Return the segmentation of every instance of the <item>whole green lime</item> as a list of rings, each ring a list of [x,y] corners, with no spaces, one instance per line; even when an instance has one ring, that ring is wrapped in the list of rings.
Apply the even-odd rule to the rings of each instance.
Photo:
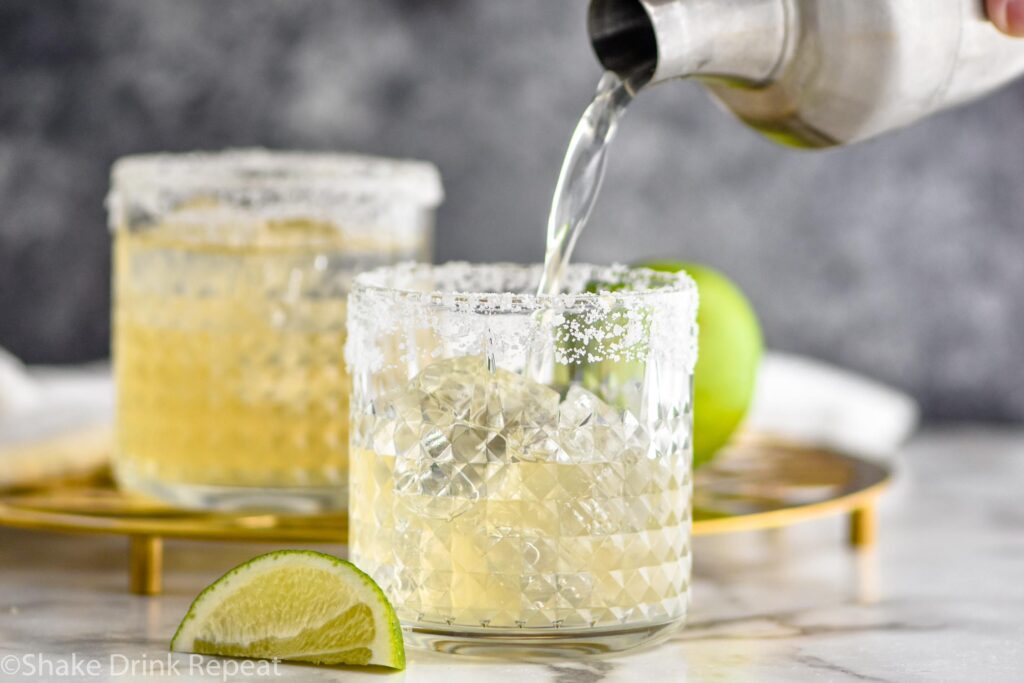
[[[762,332],[756,315],[750,303],[738,286],[718,271],[703,265],[671,261],[654,261],[638,265],[656,270],[670,272],[686,271],[696,283],[700,299],[698,315],[699,334],[698,338],[699,350],[694,380],[694,466],[698,467],[710,461],[726,443],[745,415],[752,398],[763,348]]]

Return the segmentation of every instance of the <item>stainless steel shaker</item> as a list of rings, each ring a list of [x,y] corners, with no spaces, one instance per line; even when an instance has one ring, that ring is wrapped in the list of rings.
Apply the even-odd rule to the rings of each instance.
[[[857,142],[913,122],[939,110],[976,98],[1024,73],[1024,40],[1004,36],[986,19],[981,0],[591,0],[587,27],[599,62],[638,88],[681,77],[697,77],[737,117],[777,142],[804,147],[826,147]]]

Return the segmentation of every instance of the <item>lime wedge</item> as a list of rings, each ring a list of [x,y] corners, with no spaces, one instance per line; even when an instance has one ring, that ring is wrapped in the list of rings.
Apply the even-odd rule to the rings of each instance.
[[[324,553],[286,550],[269,553],[255,558],[233,569],[208,587],[195,599],[173,638],[169,649],[173,651],[246,658],[276,659],[325,665],[376,665],[399,669],[405,666],[404,648],[398,620],[392,607],[379,587],[370,577],[350,563]]]

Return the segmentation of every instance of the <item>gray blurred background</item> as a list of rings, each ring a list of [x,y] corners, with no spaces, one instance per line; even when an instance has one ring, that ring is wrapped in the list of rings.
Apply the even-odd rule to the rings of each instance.
[[[439,213],[437,259],[537,261],[542,257],[544,216],[567,139],[600,74],[584,34],[585,0],[279,0],[4,0],[0,5],[0,343],[29,362],[60,363],[102,358],[108,354],[109,242],[102,203],[110,164],[118,156],[139,152],[253,146],[355,151],[432,159],[442,170],[449,197]],[[673,256],[716,265],[744,286],[762,317],[769,346],[834,361],[913,392],[933,419],[1024,420],[1024,84],[872,143],[837,152],[796,152],[771,146],[720,112],[696,85],[679,83],[653,89],[639,99],[623,123],[596,218],[578,248],[579,259],[604,263]]]

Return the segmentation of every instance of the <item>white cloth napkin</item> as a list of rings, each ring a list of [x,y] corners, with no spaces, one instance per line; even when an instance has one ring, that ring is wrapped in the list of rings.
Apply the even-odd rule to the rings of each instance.
[[[14,357],[0,349],[0,489],[28,485],[56,478],[79,475],[97,470],[109,460],[111,427],[113,415],[113,385],[108,366],[104,364],[62,368],[35,368],[29,372]]]
[[[813,359],[769,351],[763,360],[753,403],[745,424],[747,429],[871,458],[884,459],[891,457],[914,431],[919,423],[919,407],[911,397],[878,382]]]
[[[18,359],[2,348],[0,348],[0,416],[28,409],[38,401],[39,395],[38,389],[28,376],[24,367]]]

